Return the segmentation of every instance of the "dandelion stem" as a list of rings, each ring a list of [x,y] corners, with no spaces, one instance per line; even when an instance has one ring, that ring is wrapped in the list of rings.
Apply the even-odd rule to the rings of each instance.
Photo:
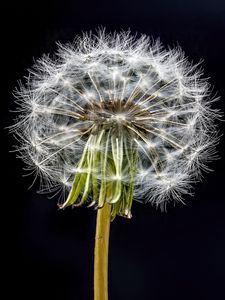
[[[110,225],[111,205],[105,202],[104,206],[98,209],[97,215],[96,230],[95,241],[94,264],[94,300],[108,300],[108,249],[109,241]]]

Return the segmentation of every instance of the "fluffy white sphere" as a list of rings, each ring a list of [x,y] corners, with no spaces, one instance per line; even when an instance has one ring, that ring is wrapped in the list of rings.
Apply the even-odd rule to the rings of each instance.
[[[188,62],[180,48],[166,50],[158,40],[154,42],[143,34],[138,40],[126,32],[109,34],[99,31],[97,35],[87,34],[76,38],[72,44],[60,45],[56,58],[52,59],[46,56],[39,60],[30,72],[26,86],[21,86],[17,93],[21,113],[14,128],[21,142],[20,153],[30,170],[41,176],[41,190],[53,190],[63,184],[69,192],[77,174],[86,174],[83,179],[89,184],[84,183],[80,193],[90,194],[96,192],[93,202],[97,206],[101,206],[99,195],[103,184],[113,182],[114,196],[105,201],[114,204],[121,201],[115,213],[130,216],[131,201],[127,199],[129,192],[137,201],[148,201],[164,209],[166,204],[170,199],[181,200],[182,194],[190,193],[190,184],[199,178],[202,169],[208,169],[205,163],[213,159],[215,152],[214,146],[217,142],[217,130],[213,120],[218,116],[218,111],[210,108],[211,101],[208,81],[202,78],[202,73],[197,66]],[[82,156],[85,161],[81,164]],[[92,189],[95,181],[96,187]]]

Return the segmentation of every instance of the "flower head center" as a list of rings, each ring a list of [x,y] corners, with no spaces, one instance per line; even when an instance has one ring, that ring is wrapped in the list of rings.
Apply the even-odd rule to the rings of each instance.
[[[115,101],[94,102],[90,105],[86,105],[82,118],[86,120],[92,121],[98,127],[110,128],[119,127],[125,126],[125,127],[134,125],[140,123],[140,121],[138,121],[138,117],[149,117],[150,115],[149,111],[144,111],[142,107],[136,104],[135,102],[129,103],[123,100],[113,100]]]

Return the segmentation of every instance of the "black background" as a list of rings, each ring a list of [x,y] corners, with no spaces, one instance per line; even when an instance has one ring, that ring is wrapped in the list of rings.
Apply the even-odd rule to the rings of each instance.
[[[207,1],[200,0],[178,1],[123,0],[109,1],[58,1],[22,1],[8,1],[1,11],[2,27],[1,48],[6,52],[1,58],[1,69],[3,76],[1,88],[1,118],[4,127],[11,125],[14,114],[8,112],[15,109],[12,92],[17,85],[17,81],[27,74],[27,70],[44,52],[53,54],[56,49],[55,41],[66,42],[72,41],[75,35],[87,30],[94,29],[101,25],[106,27],[107,31],[131,28],[132,33],[144,33],[155,38],[159,36],[164,45],[173,46],[179,44],[184,50],[187,56],[196,63],[202,58],[206,77],[210,77],[210,81],[222,99],[214,105],[224,111],[225,89],[225,2],[221,0]],[[162,213],[149,205],[133,204],[133,218],[129,220],[118,217],[111,226],[109,265],[109,295],[111,300],[131,299],[156,300],[225,299],[225,247],[224,136],[218,148],[221,159],[210,165],[215,171],[205,175],[204,181],[196,185],[194,197],[186,196],[186,205],[170,205],[167,213]],[[15,141],[4,128],[1,133],[1,172],[2,176],[1,201],[1,215],[2,225],[1,248],[5,251],[1,258],[5,268],[1,268],[7,294],[2,299],[44,299],[87,300],[92,299],[93,255],[95,223],[96,212],[92,209],[84,207],[59,211],[57,207],[57,198],[49,199],[44,195],[36,194],[37,185],[27,190],[33,178],[23,176],[23,163],[15,157],[15,153],[9,153]],[[225,124],[220,123],[221,131]],[[6,68],[2,69],[5,62]]]

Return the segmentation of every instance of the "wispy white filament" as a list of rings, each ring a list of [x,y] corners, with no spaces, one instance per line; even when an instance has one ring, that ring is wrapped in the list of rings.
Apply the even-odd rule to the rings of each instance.
[[[21,144],[20,155],[28,165],[27,169],[41,176],[42,190],[53,190],[61,184],[69,191],[75,174],[83,171],[90,175],[90,170],[81,169],[77,166],[85,147],[107,151],[106,144],[101,144],[92,134],[101,121],[101,128],[114,128],[116,124],[123,128],[137,150],[137,171],[134,184],[134,199],[141,201],[148,201],[159,206],[163,209],[169,200],[182,200],[182,195],[190,192],[190,184],[200,177],[202,170],[209,170],[206,164],[215,157],[215,146],[217,142],[217,130],[214,120],[219,115],[218,111],[210,108],[211,102],[217,100],[211,98],[208,80],[202,78],[202,72],[197,66],[188,62],[180,48],[165,50],[158,39],[154,42],[144,35],[136,39],[127,32],[109,34],[99,31],[97,35],[87,34],[76,38],[72,44],[60,45],[56,58],[52,59],[46,56],[39,60],[29,74],[26,86],[21,86],[16,94],[20,108],[20,114],[14,127]],[[113,160],[118,162],[114,174],[110,174],[108,179],[129,184],[129,175],[126,167],[122,168],[123,156],[121,145],[124,141],[111,139],[114,144]],[[114,101],[123,107],[119,112],[109,108]],[[101,183],[101,175],[97,174],[97,180]]]

